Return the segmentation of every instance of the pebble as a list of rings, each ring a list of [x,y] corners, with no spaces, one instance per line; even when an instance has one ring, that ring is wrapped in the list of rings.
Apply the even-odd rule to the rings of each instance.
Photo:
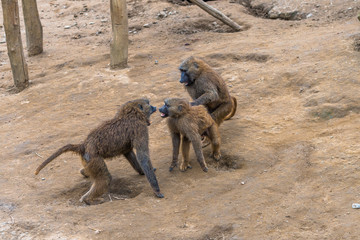
[[[241,185],[244,185],[245,183],[246,182],[241,182]]]
[[[353,209],[360,209],[360,204],[358,203],[353,203],[352,206]]]
[[[42,178],[40,179],[44,181],[45,179],[46,178]]]
[[[72,27],[68,25],[66,25],[65,27],[64,25],[64,29],[70,29]]]
[[[144,24],[143,27],[146,28],[150,28],[150,24],[146,23],[148,24]]]

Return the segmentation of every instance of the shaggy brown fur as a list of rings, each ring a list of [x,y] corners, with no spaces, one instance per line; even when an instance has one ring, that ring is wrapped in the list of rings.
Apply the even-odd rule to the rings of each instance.
[[[149,157],[148,138],[148,127],[150,124],[150,115],[156,111],[156,107],[150,106],[148,99],[137,99],[139,100],[130,101],[122,105],[114,118],[105,122],[91,132],[82,144],[69,144],[61,148],[46,160],[35,170],[36,176],[40,171],[43,168],[54,159],[63,153],[70,151],[74,152],[80,155],[84,169],[80,172],[85,176],[89,176],[93,182],[90,190],[81,197],[80,202],[90,203],[95,198],[109,191],[110,182],[112,178],[105,163],[104,159],[118,156],[123,154],[137,172],[142,175],[145,174],[153,189],[156,196],[162,198],[156,177]],[[136,156],[133,150],[134,147],[136,150]]]
[[[229,119],[234,116],[237,106],[237,101],[235,97],[231,97],[224,81],[210,66],[200,59],[193,57],[189,57],[181,63],[179,69],[181,72],[181,76],[180,83],[183,83],[186,89],[193,100],[190,104],[194,106],[201,105],[205,105],[208,110],[215,121],[219,125],[225,120]]]
[[[189,157],[190,142],[192,143],[197,159],[203,171],[207,172],[208,170],[202,151],[201,140],[201,134],[207,133],[212,145],[213,156],[217,161],[221,159],[220,148],[220,139],[217,125],[211,117],[204,106],[201,105],[197,106],[190,106],[188,100],[176,98],[165,99],[165,105],[158,110],[163,118],[169,117],[167,121],[171,134],[173,146],[173,159],[169,170],[171,171],[177,166],[180,142],[180,138],[182,135],[182,143],[181,147],[183,159],[180,165],[180,170],[184,172],[187,168],[191,168]]]

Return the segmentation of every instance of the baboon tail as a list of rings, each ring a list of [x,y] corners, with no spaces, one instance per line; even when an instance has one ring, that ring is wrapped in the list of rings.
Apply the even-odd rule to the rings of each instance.
[[[75,153],[81,154],[82,150],[81,151],[82,145],[80,144],[69,144],[64,146],[58,150],[47,159],[36,169],[35,174],[36,175],[49,163],[57,157],[63,153],[70,151],[77,152]]]
[[[232,100],[232,109],[230,113],[224,118],[224,120],[228,120],[234,116],[236,112],[237,108],[237,100],[236,98],[232,96],[231,98]]]

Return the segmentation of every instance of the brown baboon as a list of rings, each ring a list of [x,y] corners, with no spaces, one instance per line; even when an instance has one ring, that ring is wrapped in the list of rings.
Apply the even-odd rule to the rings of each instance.
[[[173,159],[169,170],[171,171],[177,166],[180,142],[180,136],[182,136],[182,142],[181,147],[183,159],[180,165],[180,170],[183,171],[191,167],[189,159],[189,154],[190,142],[192,143],[197,159],[203,171],[207,172],[208,169],[203,156],[201,140],[201,135],[206,132],[211,142],[214,159],[218,161],[221,157],[220,150],[220,139],[217,125],[210,115],[205,107],[201,105],[197,106],[191,106],[188,100],[176,98],[171,98],[164,101],[165,104],[159,110],[162,118],[169,117],[167,123],[171,133],[173,148]]]
[[[112,178],[103,159],[114,157],[123,154],[130,163],[133,168],[141,175],[145,174],[152,187],[154,192],[157,197],[162,198],[163,194],[160,191],[156,177],[149,157],[148,136],[148,127],[150,124],[150,115],[156,111],[156,107],[150,105],[149,100],[145,99],[138,99],[123,104],[114,118],[105,122],[91,132],[82,144],[69,144],[61,148],[46,160],[35,170],[36,176],[40,171],[43,168],[54,159],[63,153],[70,151],[80,154],[82,163],[84,167],[81,172],[84,176],[89,176],[93,183],[89,191],[81,197],[80,202],[84,202],[88,204],[95,198],[109,191],[110,182]],[[136,156],[133,150],[134,147],[136,150]]]
[[[230,119],[235,114],[237,106],[237,101],[235,97],[231,97],[224,81],[210,66],[200,59],[193,57],[189,57],[181,63],[179,69],[181,72],[181,76],[180,83],[184,84],[185,88],[193,100],[191,103],[192,106],[205,105],[208,110],[215,121],[219,125],[225,120]]]

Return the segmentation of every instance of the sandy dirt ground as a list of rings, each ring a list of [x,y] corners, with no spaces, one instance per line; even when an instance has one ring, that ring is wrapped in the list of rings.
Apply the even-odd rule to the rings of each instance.
[[[37,0],[44,32],[44,53],[34,57],[26,57],[31,83],[29,88],[19,93],[14,92],[11,70],[4,41],[4,28],[0,29],[0,239],[330,239],[359,239],[360,210],[352,208],[352,203],[360,203],[360,51],[360,23],[356,17],[360,7],[360,0],[252,1],[226,0],[208,2],[244,27],[243,31],[235,32],[194,5],[184,4],[180,1],[128,0],[129,22],[129,68],[111,71],[109,49],[111,38],[111,25],[108,0]],[[152,124],[149,128],[151,157],[164,199],[159,199],[154,196],[146,178],[137,174],[123,157],[107,161],[113,180],[111,187],[112,201],[90,206],[80,203],[79,199],[89,188],[90,182],[78,173],[81,166],[78,156],[68,153],[62,155],[35,176],[34,171],[39,164],[62,145],[81,142],[92,128],[115,115],[118,105],[135,98],[148,97],[158,108],[166,97],[189,97],[179,82],[178,67],[182,60],[191,55],[202,57],[225,79],[230,91],[238,100],[237,114],[220,126],[223,160],[216,164],[210,157],[210,148],[205,148],[204,153],[210,170],[206,174],[201,170],[192,151],[193,170],[168,172],[171,159],[171,141],[166,124],[157,111],[152,117]],[[283,19],[268,19],[275,15]],[[22,31],[26,51],[24,26]]]

